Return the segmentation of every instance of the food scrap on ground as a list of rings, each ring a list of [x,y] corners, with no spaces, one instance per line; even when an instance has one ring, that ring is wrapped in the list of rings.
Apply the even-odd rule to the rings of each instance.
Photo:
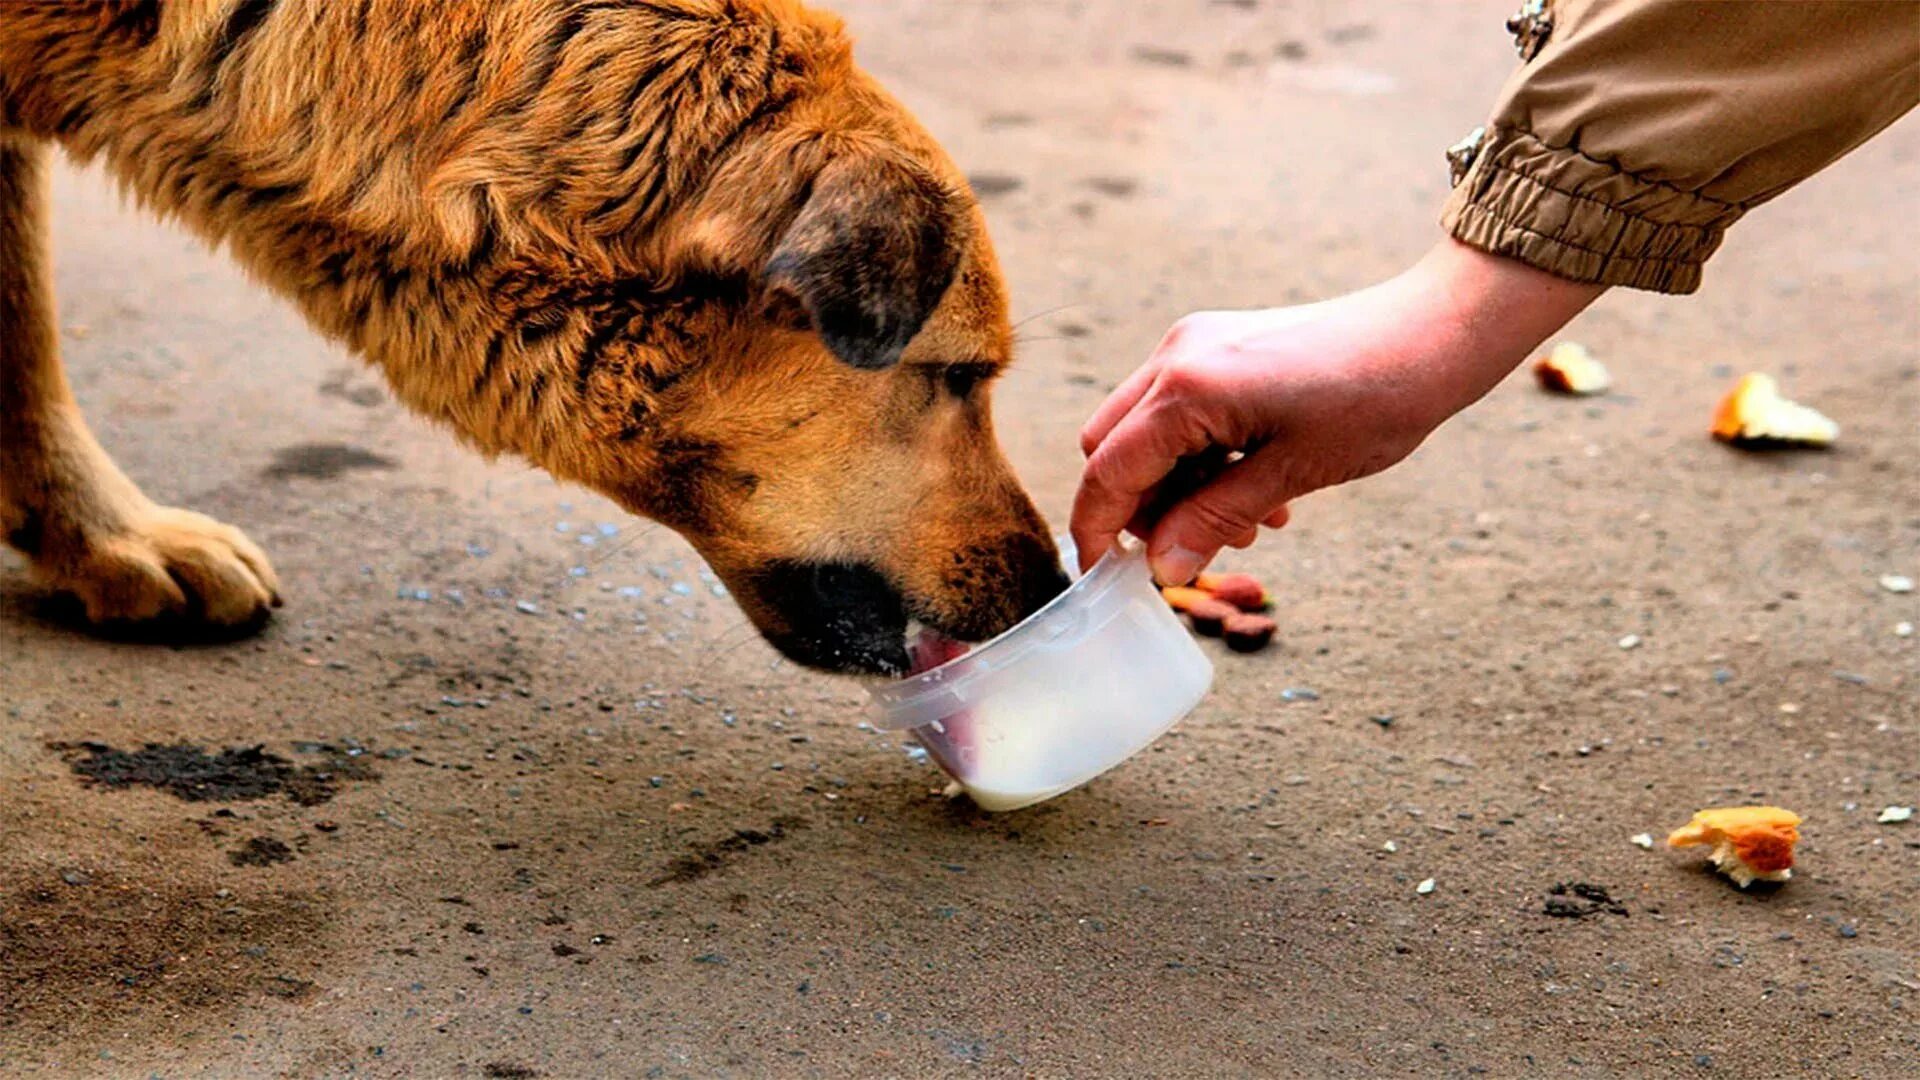
[[[1192,587],[1166,587],[1161,590],[1162,596],[1173,609],[1187,616],[1195,633],[1207,637],[1224,638],[1229,648],[1242,653],[1256,653],[1268,648],[1277,632],[1277,623],[1263,614],[1272,607],[1268,592],[1257,579],[1245,574],[1201,574]]]
[[[1263,613],[1272,606],[1264,586],[1256,579],[1246,574],[1231,574],[1213,575],[1203,574],[1197,579],[1196,586],[1214,599],[1228,603],[1246,613]]]
[[[1790,878],[1801,817],[1790,811],[1770,805],[1706,809],[1696,813],[1689,824],[1671,833],[1666,842],[1673,848],[1712,844],[1710,858],[1718,869],[1743,889],[1755,881],[1784,882]]]
[[[1214,599],[1209,593],[1199,587],[1166,587],[1161,590],[1163,597],[1174,610],[1183,614],[1188,613],[1194,605]]]
[[[1612,387],[1612,378],[1605,366],[1595,359],[1584,346],[1571,342],[1558,343],[1546,356],[1537,359],[1533,370],[1541,386],[1551,392],[1579,396],[1602,395]]]
[[[1830,447],[1839,437],[1839,425],[1816,410],[1781,397],[1777,382],[1770,376],[1753,372],[1742,378],[1717,407],[1711,430],[1715,438],[1742,448],[1757,449],[1788,447]]]
[[[1263,615],[1240,613],[1226,619],[1223,628],[1223,637],[1229,648],[1240,653],[1256,653],[1266,648],[1272,641],[1277,631],[1277,625],[1274,620]]]
[[[1209,598],[1194,603],[1186,612],[1195,633],[1205,637],[1220,637],[1224,635],[1227,621],[1241,614],[1237,608],[1220,601]]]
[[[1651,850],[1654,845],[1654,840],[1651,834],[1644,833],[1634,835],[1630,838],[1630,842],[1636,846],[1646,850]]]

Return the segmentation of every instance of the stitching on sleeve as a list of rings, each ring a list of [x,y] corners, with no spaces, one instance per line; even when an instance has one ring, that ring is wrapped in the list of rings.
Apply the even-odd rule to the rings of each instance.
[[[1590,163],[1607,168],[1648,186],[1664,190],[1714,205],[1744,212],[1751,208],[1751,204],[1719,199],[1699,191],[1688,190],[1668,182],[1629,169],[1617,160],[1597,158],[1574,147],[1556,145],[1549,142],[1531,130],[1521,126],[1504,126],[1502,130],[1524,135],[1545,149],[1554,152],[1570,154]]]
[[[1687,230],[1700,234],[1702,239],[1706,239],[1723,230],[1720,226],[1662,222],[1655,219],[1623,210],[1603,200],[1554,186],[1536,177],[1495,161],[1487,163],[1489,170],[1507,174],[1525,183],[1570,199],[1593,204],[1612,214],[1616,214],[1634,221],[1643,222],[1659,230]]]
[[[1522,232],[1560,247],[1601,258],[1603,266],[1614,264],[1629,266],[1647,265],[1651,266],[1666,265],[1686,267],[1698,267],[1704,265],[1703,260],[1694,258],[1641,256],[1624,257],[1579,244],[1561,237],[1539,231],[1498,213],[1483,205],[1470,204],[1464,208],[1468,212],[1481,214],[1498,226]]]

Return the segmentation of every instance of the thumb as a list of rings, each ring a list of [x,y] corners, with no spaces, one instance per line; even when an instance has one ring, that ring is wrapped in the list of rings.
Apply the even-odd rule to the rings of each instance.
[[[1239,546],[1265,522],[1284,519],[1285,504],[1303,492],[1291,486],[1284,463],[1285,447],[1273,443],[1229,465],[1218,477],[1171,508],[1158,520],[1147,547],[1157,578],[1165,585],[1187,585],[1227,545]]]

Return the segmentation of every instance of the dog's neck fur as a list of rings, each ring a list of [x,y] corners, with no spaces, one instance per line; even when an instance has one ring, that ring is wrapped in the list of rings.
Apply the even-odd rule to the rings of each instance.
[[[593,406],[596,377],[638,379],[600,422],[619,441],[645,442],[648,403],[702,358],[647,342],[717,315],[678,285],[689,272],[728,285],[780,224],[728,209],[715,170],[753,168],[753,154],[805,154],[804,143],[750,137],[848,61],[838,22],[789,0],[657,0],[644,4],[595,0],[500,0],[483,4],[390,4],[353,0],[109,0],[93,5],[22,3],[0,13],[0,123],[59,140],[79,160],[99,159],[138,201],[229,248],[255,275],[299,304],[315,325],[385,368],[399,397],[488,453],[519,452],[563,478],[595,483],[605,466],[578,437],[581,410]],[[338,43],[380,39],[386,47],[342,50]],[[674,221],[700,220],[700,236]]]

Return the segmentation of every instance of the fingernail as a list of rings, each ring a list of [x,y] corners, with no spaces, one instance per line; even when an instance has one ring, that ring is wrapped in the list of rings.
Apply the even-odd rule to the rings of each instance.
[[[1185,586],[1195,579],[1205,561],[1200,555],[1177,545],[1154,557],[1152,563],[1155,576],[1161,585],[1170,587]]]

